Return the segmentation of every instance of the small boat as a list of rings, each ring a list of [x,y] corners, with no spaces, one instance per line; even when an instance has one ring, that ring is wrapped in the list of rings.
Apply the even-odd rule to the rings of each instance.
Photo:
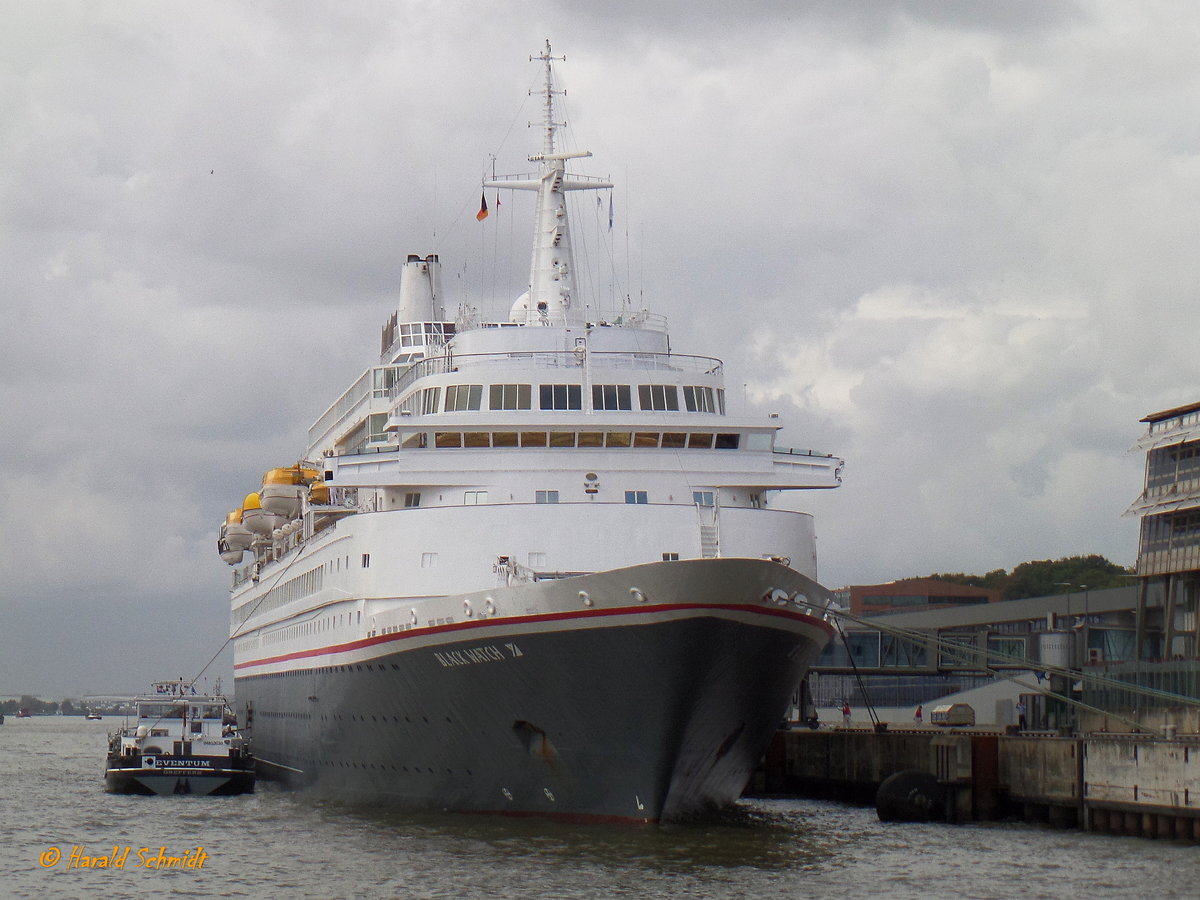
[[[88,721],[98,721],[102,720],[102,715],[98,713],[94,712],[90,712],[86,714],[85,719]]]
[[[17,718],[31,718],[33,713],[27,708],[20,708],[17,713]]]
[[[126,725],[110,735],[105,776],[106,790],[113,793],[153,795],[193,794],[198,795],[228,795],[254,792],[255,762],[236,726],[236,720],[226,699],[219,693],[199,695],[193,684],[181,681],[155,683],[153,693],[136,698],[137,714],[135,723]]]

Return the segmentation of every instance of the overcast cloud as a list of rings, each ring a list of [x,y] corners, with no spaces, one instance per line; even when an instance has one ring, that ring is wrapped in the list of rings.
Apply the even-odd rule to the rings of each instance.
[[[0,247],[6,325],[0,333],[0,434],[7,466],[0,484],[0,694],[138,691],[154,678],[195,674],[225,640],[229,572],[214,553],[218,524],[268,468],[296,460],[308,425],[374,357],[405,253],[440,252],[453,298],[501,315],[521,287],[528,210],[477,225],[473,215],[483,173],[521,171],[540,138],[524,126],[538,114],[524,96],[541,74],[527,59],[553,40],[573,143],[597,153],[582,171],[614,178],[622,290],[671,320],[675,350],[724,357],[731,397],[782,416],[785,444],[833,452],[847,459],[843,489],[791,500],[817,514],[821,579],[831,587],[946,571],[981,571],[1093,551],[1132,565],[1137,523],[1120,515],[1141,488],[1141,459],[1127,453],[1147,413],[1197,399],[1200,178],[1199,7],[1187,2],[847,2],[530,4],[465,2],[210,3],[0,1]]]

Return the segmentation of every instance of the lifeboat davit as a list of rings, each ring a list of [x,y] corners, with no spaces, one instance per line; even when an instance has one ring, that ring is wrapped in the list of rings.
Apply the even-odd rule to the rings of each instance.
[[[259,493],[253,492],[247,494],[242,507],[242,524],[254,534],[266,537],[270,536],[275,528],[279,527],[283,522],[287,521],[287,517],[275,514],[263,508]]]
[[[319,479],[320,474],[317,470],[304,468],[298,464],[289,468],[274,468],[265,473],[260,498],[262,508],[287,520],[297,517],[301,513],[302,499],[306,487]]]
[[[242,510],[238,509],[229,513],[221,527],[218,542],[218,551],[223,561],[230,565],[236,565],[241,562],[244,551],[249,548],[254,538],[253,533],[242,524]]]

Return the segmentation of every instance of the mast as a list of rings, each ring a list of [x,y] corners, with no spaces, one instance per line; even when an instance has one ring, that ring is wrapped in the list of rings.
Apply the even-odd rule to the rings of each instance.
[[[537,176],[497,178],[484,182],[485,187],[535,191],[536,197],[528,295],[523,306],[514,307],[512,320],[527,325],[583,324],[583,304],[575,301],[574,260],[565,195],[566,191],[607,189],[614,185],[603,180],[566,174],[566,160],[593,156],[590,151],[556,153],[557,130],[566,124],[556,121],[555,96],[566,93],[554,88],[552,63],[566,58],[553,56],[547,39],[544,51],[529,60],[543,62],[545,69],[543,93],[543,151],[527,158],[540,164]]]

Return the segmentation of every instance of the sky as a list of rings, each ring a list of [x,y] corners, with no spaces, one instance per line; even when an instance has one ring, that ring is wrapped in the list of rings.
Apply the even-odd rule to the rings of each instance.
[[[613,180],[615,264],[592,263],[597,293],[623,294],[670,319],[674,350],[724,358],[731,400],[752,414],[779,413],[784,445],[833,453],[847,460],[841,489],[787,498],[816,515],[820,580],[830,587],[946,572],[981,572],[1090,552],[1129,566],[1136,560],[1137,521],[1121,515],[1141,490],[1143,460],[1131,452],[1145,414],[1198,400],[1200,241],[1200,7],[1192,3],[1043,0],[936,2],[656,2],[231,2],[0,0],[0,265],[4,316],[0,354],[0,696],[138,692],[156,678],[228,674],[228,570],[214,552],[219,523],[268,468],[296,461],[310,423],[375,359],[406,254],[440,254],[450,298],[501,316],[521,288],[529,213],[514,199],[481,225],[474,215],[485,174],[528,171],[524,156],[538,149],[535,54],[552,41],[571,146],[595,152],[575,170]]]

